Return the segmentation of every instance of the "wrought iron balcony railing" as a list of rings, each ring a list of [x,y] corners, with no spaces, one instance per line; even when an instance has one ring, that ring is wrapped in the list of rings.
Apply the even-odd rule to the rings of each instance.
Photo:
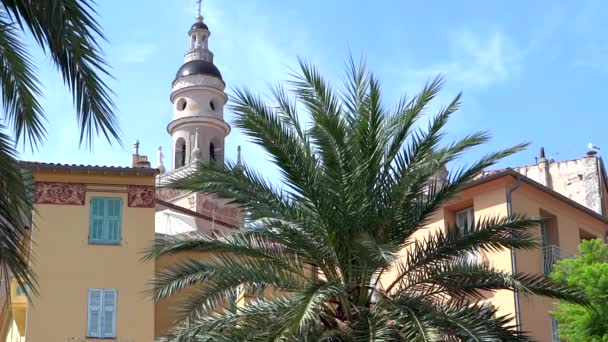
[[[543,251],[543,256],[544,262],[543,267],[545,275],[549,275],[553,271],[553,267],[556,262],[560,260],[573,257],[573,255],[560,248],[557,246],[548,244],[544,246]]]

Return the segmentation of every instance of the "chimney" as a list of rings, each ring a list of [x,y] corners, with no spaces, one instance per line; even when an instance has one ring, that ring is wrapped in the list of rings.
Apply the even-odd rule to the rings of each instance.
[[[540,183],[541,183],[552,190],[552,178],[550,172],[549,163],[546,157],[544,147],[540,147],[540,153],[538,161],[538,163]]]
[[[139,147],[140,143],[137,139],[134,144],[134,149],[132,157],[132,167],[137,168],[151,168],[151,165],[149,161],[148,162],[148,157],[143,155],[139,155]]]
[[[541,146],[540,151],[539,163],[547,162],[547,160],[545,154],[545,150],[543,146],[542,148]]]

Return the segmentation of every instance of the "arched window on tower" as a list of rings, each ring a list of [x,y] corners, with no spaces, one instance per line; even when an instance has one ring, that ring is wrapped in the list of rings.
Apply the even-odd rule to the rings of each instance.
[[[184,139],[183,138],[179,138],[176,142],[175,149],[175,168],[177,168],[181,167],[185,165],[186,157],[186,144]]]
[[[215,145],[212,143],[210,143],[209,146],[209,160],[212,161],[216,161],[215,150]]]

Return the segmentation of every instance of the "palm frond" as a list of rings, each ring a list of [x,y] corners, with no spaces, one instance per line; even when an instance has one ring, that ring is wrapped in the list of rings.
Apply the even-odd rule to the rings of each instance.
[[[255,142],[264,148],[279,167],[290,189],[304,197],[312,197],[315,192],[317,162],[308,146],[300,143],[296,133],[269,106],[265,105],[261,99],[253,95],[247,90],[237,89],[234,102],[231,108],[237,115],[236,125],[240,128]]]
[[[512,274],[466,258],[472,252],[491,253],[539,247],[532,230],[542,221],[522,215],[479,218],[466,234],[455,226],[422,234],[430,218],[486,168],[526,147],[524,143],[492,153],[449,173],[446,167],[476,146],[489,142],[490,134],[481,131],[445,144],[445,127],[462,102],[460,93],[424,125],[419,122],[444,83],[440,76],[428,82],[419,95],[403,99],[392,112],[384,103],[379,80],[366,69],[364,61],[355,62],[352,56],[347,64],[347,79],[342,90],[332,86],[315,66],[302,59],[289,88],[274,87],[272,105],[245,89],[236,90],[234,109],[237,124],[252,141],[261,145],[281,172],[284,187],[278,187],[249,166],[200,164],[189,176],[171,183],[170,187],[213,194],[246,211],[243,229],[215,240],[208,237],[167,237],[159,240],[148,252],[146,258],[185,254],[201,257],[169,266],[157,276],[157,299],[188,291],[179,307],[185,318],[174,333],[175,341],[219,341],[242,340],[279,341],[527,341],[528,337],[513,326],[512,317],[503,315],[495,308],[481,303],[488,292],[503,290],[580,302],[585,302],[577,291],[557,285],[540,275]],[[275,290],[275,297],[250,302],[234,310],[222,310],[227,300],[236,293],[253,293],[267,287]],[[297,109],[307,111],[309,121],[301,118]],[[437,174],[447,172],[447,179],[438,180]]]
[[[102,55],[98,41],[105,38],[98,23],[94,17],[96,13],[91,0],[66,0],[62,1],[42,0],[28,2],[12,0],[4,0],[3,5],[11,17],[23,29],[29,30],[38,44],[47,52],[63,77],[64,81],[72,93],[77,112],[78,122],[81,130],[80,135],[80,141],[91,145],[94,134],[102,133],[108,141],[115,140],[120,143],[120,133],[113,103],[111,97],[112,93],[101,76],[110,76],[107,65]]]
[[[424,269],[427,265],[431,265],[461,257],[467,253],[479,251],[494,252],[512,248],[528,249],[538,247],[539,243],[530,231],[531,227],[537,226],[542,220],[519,215],[514,215],[510,217],[489,217],[481,218],[470,231],[464,234],[456,226],[449,227],[444,231],[429,233],[426,238],[415,241],[409,247],[406,252],[405,260],[399,264],[399,274],[396,278],[387,288],[389,292],[405,278],[415,274],[417,269]]]
[[[3,108],[9,122],[15,133],[15,141],[18,141],[25,136],[24,141],[29,140],[34,146],[45,136],[45,129],[43,125],[44,115],[37,98],[41,96],[35,68],[27,51],[22,42],[20,32],[4,13],[0,11],[0,84]]]
[[[31,293],[37,293],[37,285],[35,277],[30,268],[27,252],[31,242],[28,231],[31,227],[32,207],[34,189],[31,175],[21,169],[16,157],[10,137],[4,133],[5,127],[0,124],[0,170],[3,170],[0,174],[0,232],[0,267],[4,276],[9,274],[15,278],[19,286],[31,289]],[[10,278],[4,278],[6,282]]]

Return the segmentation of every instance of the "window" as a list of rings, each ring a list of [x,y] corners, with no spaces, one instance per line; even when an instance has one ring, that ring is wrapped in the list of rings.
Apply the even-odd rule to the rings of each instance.
[[[556,319],[552,318],[551,319],[551,326],[552,338],[552,342],[559,342],[562,340],[559,338],[558,327],[558,323]]]
[[[210,143],[209,148],[209,157],[210,161],[214,161],[216,160],[215,151],[215,145],[212,143]]]
[[[121,240],[122,206],[122,198],[96,197],[91,199],[89,243],[94,244],[119,244]]]
[[[21,286],[18,286],[16,289],[16,295],[19,296],[24,296],[27,294],[25,293],[30,293],[30,289],[29,286],[25,285],[25,288]]]
[[[106,338],[112,338],[116,337],[116,313],[117,291],[116,289],[89,289],[88,297],[88,312],[87,337]]]
[[[185,110],[187,106],[187,102],[186,99],[182,98],[181,98],[177,100],[176,106],[179,111],[181,111]]]
[[[175,144],[174,155],[175,160],[174,161],[174,167],[177,168],[185,166],[186,158],[186,142],[184,138],[181,137],[176,140]]]
[[[213,101],[210,101],[210,107],[212,111],[215,111],[215,105]]]
[[[456,214],[456,223],[459,230],[461,234],[465,235],[469,233],[473,227],[474,223],[474,215],[473,208],[471,207],[458,211]],[[466,260],[470,262],[477,262],[477,257],[475,252],[469,252],[466,257]]]
[[[461,232],[461,233],[465,234],[469,232],[473,225],[473,208],[467,208],[465,209],[457,212],[456,215],[457,224]]]

